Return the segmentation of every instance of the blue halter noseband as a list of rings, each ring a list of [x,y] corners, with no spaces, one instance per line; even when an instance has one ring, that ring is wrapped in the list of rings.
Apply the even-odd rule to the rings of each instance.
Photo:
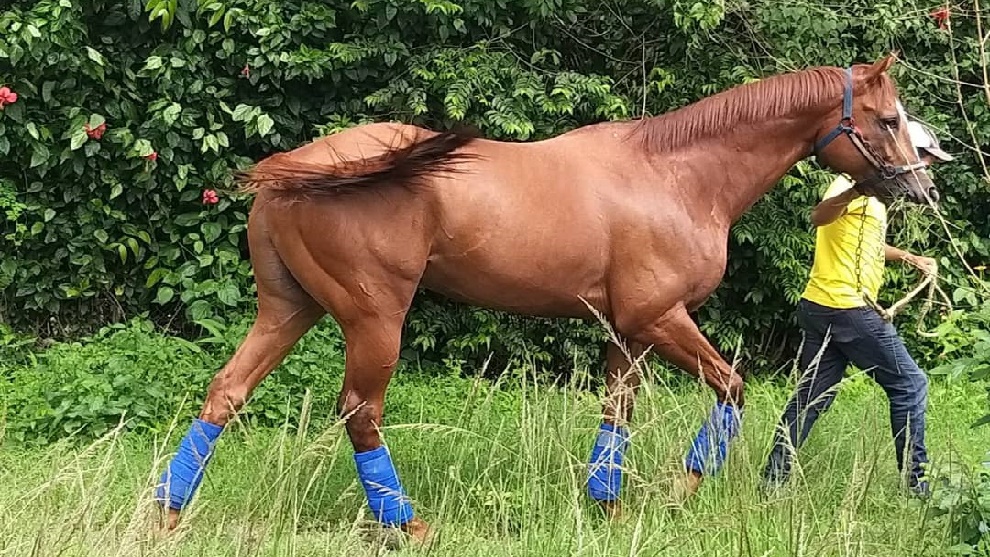
[[[927,163],[921,161],[907,165],[894,166],[884,161],[882,156],[866,142],[862,135],[855,125],[852,114],[853,98],[852,68],[850,67],[845,70],[846,79],[844,84],[842,117],[838,125],[825,136],[816,142],[812,153],[817,155],[837,138],[844,133],[856,148],[877,172],[875,176],[859,183],[863,185],[873,185],[877,183],[894,179],[904,174],[910,173],[927,167]]]

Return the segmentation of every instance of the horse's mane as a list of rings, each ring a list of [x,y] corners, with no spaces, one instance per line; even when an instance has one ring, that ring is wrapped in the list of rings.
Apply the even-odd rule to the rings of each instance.
[[[794,110],[822,104],[828,101],[841,103],[844,74],[842,69],[834,67],[817,67],[797,72],[772,76],[756,82],[737,86],[663,115],[640,120],[630,133],[629,139],[640,139],[645,150],[652,152],[666,151],[679,148],[699,139],[718,136],[740,125],[777,117]]]

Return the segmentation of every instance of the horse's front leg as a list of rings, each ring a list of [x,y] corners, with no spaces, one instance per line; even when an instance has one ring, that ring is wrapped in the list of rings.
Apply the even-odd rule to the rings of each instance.
[[[699,430],[685,458],[685,477],[676,486],[677,498],[682,501],[694,494],[700,486],[704,475],[714,475],[720,470],[726,460],[731,443],[739,435],[744,401],[744,384],[741,376],[716,350],[693,322],[683,304],[678,304],[658,318],[640,327],[634,338],[652,345],[658,354],[687,372],[701,377],[716,395],[716,402],[708,417]]]
[[[387,447],[381,441],[380,432],[386,391],[399,357],[403,313],[397,316],[379,317],[368,317],[348,324],[343,330],[346,340],[345,375],[338,405],[339,412],[346,420],[346,429],[355,452],[354,459],[360,483],[364,489],[369,507],[378,522],[385,526],[400,528],[421,545],[429,541],[431,531],[427,523],[415,516],[412,505],[401,483]]]
[[[603,417],[589,461],[588,494],[599,503],[608,515],[617,516],[620,510],[619,497],[625,451],[628,447],[628,424],[631,420],[635,399],[641,380],[639,370],[629,360],[638,358],[644,351],[643,345],[631,344],[628,356],[616,345],[610,342],[607,347],[606,370],[606,399],[603,406]]]

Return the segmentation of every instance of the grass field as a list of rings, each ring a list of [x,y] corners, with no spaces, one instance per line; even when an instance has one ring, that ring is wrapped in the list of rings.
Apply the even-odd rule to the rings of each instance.
[[[816,555],[898,556],[945,555],[952,542],[943,522],[925,519],[925,503],[902,495],[898,487],[883,393],[863,376],[848,379],[832,410],[823,419],[802,451],[800,470],[790,488],[768,500],[757,495],[757,479],[775,421],[788,393],[784,387],[750,383],[743,432],[721,477],[707,482],[694,500],[681,509],[671,504],[670,490],[683,453],[712,402],[708,390],[685,382],[650,381],[641,395],[634,424],[623,519],[610,524],[584,495],[585,464],[598,420],[598,397],[575,386],[535,387],[523,378],[497,382],[451,378],[430,378],[400,373],[390,389],[385,436],[418,514],[436,526],[439,536],[429,550],[401,546],[394,554],[452,556],[491,555],[727,556]],[[338,556],[379,555],[392,541],[370,525],[343,427],[326,419],[333,408],[306,408],[306,401],[296,401],[315,425],[256,430],[243,420],[228,428],[196,499],[179,530],[165,536],[154,529],[155,508],[150,499],[152,486],[189,421],[186,411],[169,438],[131,434],[111,435],[92,445],[62,443],[39,449],[0,444],[0,556],[180,555],[185,556]],[[966,386],[937,383],[932,386],[928,435],[930,452],[936,464],[979,463],[989,446],[987,430],[968,427],[981,414],[982,394]]]

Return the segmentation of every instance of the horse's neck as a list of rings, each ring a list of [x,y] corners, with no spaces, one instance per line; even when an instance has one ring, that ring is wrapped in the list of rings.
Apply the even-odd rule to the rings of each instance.
[[[756,125],[749,124],[739,126],[716,139],[709,139],[704,147],[691,150],[696,163],[688,166],[704,174],[694,177],[702,190],[706,190],[711,204],[712,216],[716,215],[727,224],[735,223],[759,198],[765,194],[798,162],[808,156],[812,137],[820,116],[810,115],[806,118],[796,117],[781,118],[778,122],[769,121]]]

